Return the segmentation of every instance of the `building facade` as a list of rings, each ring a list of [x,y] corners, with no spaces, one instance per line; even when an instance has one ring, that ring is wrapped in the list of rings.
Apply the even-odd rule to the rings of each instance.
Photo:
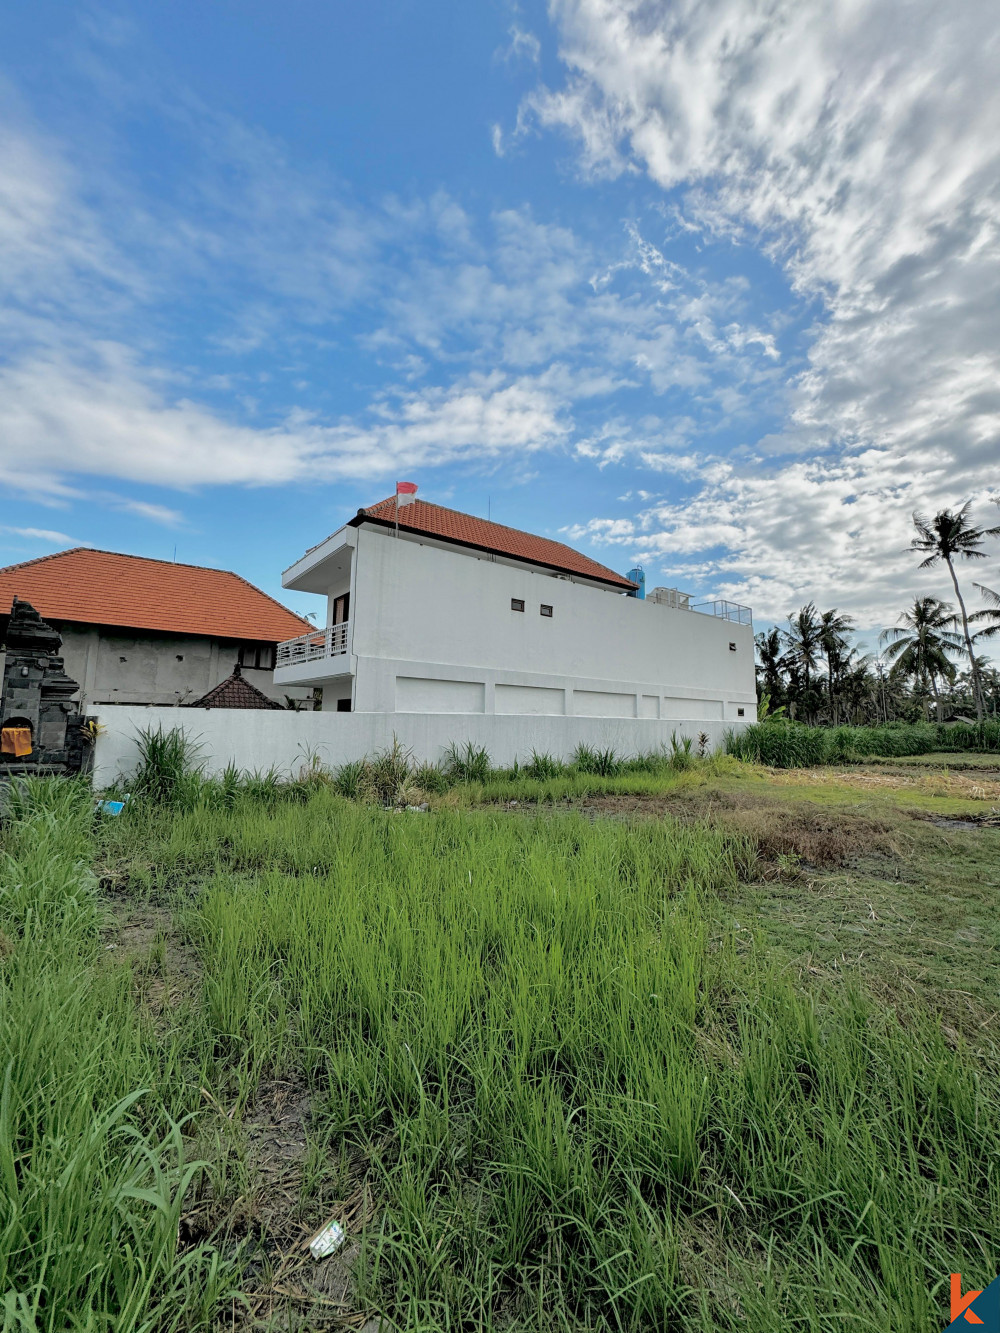
[[[327,625],[279,645],[274,680],[277,688],[322,688],[324,710],[407,715],[476,715],[658,720],[678,723],[678,730],[698,731],[698,723],[735,724],[755,718],[756,704],[752,626],[748,609],[721,602],[695,608],[685,595],[661,588],[644,601],[631,581],[564,545],[420,501],[401,503],[391,499],[365,510],[285,571],[283,586],[326,596]]]
[[[192,703],[229,677],[238,664],[247,680],[271,699],[284,705],[288,696],[312,708],[313,688],[277,686],[273,676],[278,642],[306,631],[310,624],[234,573],[84,548],[75,549],[0,569],[0,643],[14,598],[29,601],[60,634],[65,671],[80,685],[75,699],[81,709],[100,704],[179,705]]]

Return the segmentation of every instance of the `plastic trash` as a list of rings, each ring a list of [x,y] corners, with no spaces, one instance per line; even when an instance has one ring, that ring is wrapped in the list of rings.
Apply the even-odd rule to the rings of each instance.
[[[97,802],[95,809],[96,813],[102,813],[114,816],[120,815],[128,799],[128,795],[122,800],[103,799]]]
[[[309,1243],[309,1250],[313,1258],[317,1260],[323,1259],[337,1250],[343,1243],[347,1235],[345,1228],[334,1219],[320,1229]]]

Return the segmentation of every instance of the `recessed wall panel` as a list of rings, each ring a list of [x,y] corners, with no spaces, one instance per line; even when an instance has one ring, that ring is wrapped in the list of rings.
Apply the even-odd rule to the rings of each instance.
[[[485,713],[485,686],[482,682],[446,680],[396,676],[395,706],[397,712],[430,713]]]
[[[629,693],[574,690],[574,713],[578,716],[603,717],[636,717],[636,695]]]
[[[565,711],[565,690],[556,688],[500,684],[495,686],[495,710],[496,714],[515,715],[563,715]]]

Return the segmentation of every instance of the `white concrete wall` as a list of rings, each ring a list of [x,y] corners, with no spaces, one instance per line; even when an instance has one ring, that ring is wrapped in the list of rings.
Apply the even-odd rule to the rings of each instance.
[[[355,707],[360,712],[426,711],[647,718],[737,720],[739,707],[751,721],[756,702],[752,627],[635,599],[585,583],[458,550],[396,537],[382,530],[363,527],[358,531],[351,605],[351,667],[356,676]],[[481,685],[481,705],[470,703],[473,691]],[[525,601],[523,613],[510,609],[514,598]],[[552,618],[539,614],[542,603],[553,606]]]
[[[219,774],[230,762],[249,772],[275,767],[284,775],[295,775],[311,753],[331,768],[391,746],[394,736],[421,761],[438,762],[449,743],[483,745],[498,766],[529,759],[533,750],[568,760],[579,743],[614,750],[623,757],[669,745],[672,733],[694,737],[706,732],[712,749],[719,745],[727,725],[720,721],[676,721],[543,716],[494,716],[461,714],[285,713],[254,710],[192,710],[104,705],[90,710],[104,728],[96,743],[94,783],[99,789],[134,770],[138,762],[137,732],[150,727],[181,728],[199,747],[199,756],[208,774]]]

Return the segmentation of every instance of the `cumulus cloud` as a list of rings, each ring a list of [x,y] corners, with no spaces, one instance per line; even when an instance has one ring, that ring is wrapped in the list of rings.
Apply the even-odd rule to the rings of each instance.
[[[997,487],[1000,428],[1000,83],[996,76],[995,14],[987,4],[944,5],[915,0],[903,10],[868,0],[846,5],[814,0],[557,0],[553,7],[568,75],[562,88],[536,90],[522,108],[522,123],[565,130],[574,136],[584,174],[610,176],[641,170],[668,193],[673,216],[706,235],[760,248],[783,265],[797,294],[823,304],[804,372],[790,380],[785,428],[757,445],[741,469],[660,515],[664,550],[703,552],[710,536],[721,551],[698,567],[710,579],[741,571],[733,587],[758,590],[765,606],[817,594],[886,615],[921,581],[897,555],[913,507],[931,508]],[[757,338],[767,355],[778,352],[765,333],[714,323],[705,338],[736,346]]]

